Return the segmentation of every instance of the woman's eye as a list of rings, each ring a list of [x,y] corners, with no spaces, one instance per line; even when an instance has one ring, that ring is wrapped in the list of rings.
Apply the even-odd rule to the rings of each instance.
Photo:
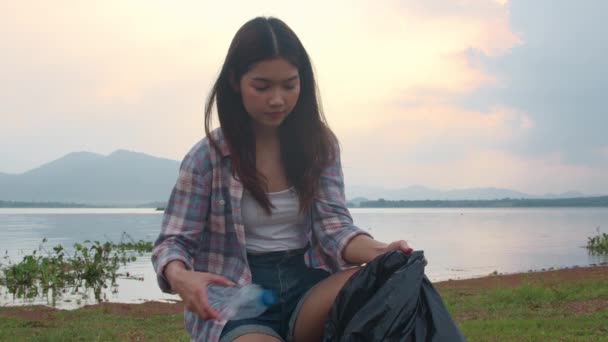
[[[265,86],[267,87],[254,87],[255,90],[259,92],[261,92],[266,90],[270,87]]]
[[[299,82],[291,82],[287,84],[285,84],[283,85],[285,90],[294,90],[299,88],[300,84]]]

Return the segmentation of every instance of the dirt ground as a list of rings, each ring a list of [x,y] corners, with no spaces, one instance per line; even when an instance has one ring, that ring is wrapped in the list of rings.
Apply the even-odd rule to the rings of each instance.
[[[491,275],[479,278],[460,280],[452,280],[435,283],[435,287],[439,290],[444,288],[461,289],[480,289],[502,287],[514,287],[519,285],[525,281],[535,283],[535,282],[549,284],[556,282],[564,282],[582,279],[587,279],[608,280],[608,266],[603,266],[585,267],[576,267],[570,268],[522,273],[499,275]]]
[[[542,271],[502,275],[492,275],[480,278],[461,280],[453,280],[435,283],[435,286],[440,293],[443,290],[454,290],[460,295],[470,295],[480,290],[486,289],[516,287],[525,282],[536,284],[544,284],[547,286],[558,283],[562,283],[581,279],[608,280],[608,266],[602,265],[603,266],[585,267],[576,267],[564,269]],[[557,303],[556,306],[564,306],[572,315],[592,313],[608,308],[608,298],[598,298],[590,300],[571,301],[563,303]],[[483,311],[472,311],[470,312],[460,312],[454,317],[459,321],[483,318],[488,314]]]
[[[439,282],[434,284],[438,290],[449,289],[468,291],[479,289],[502,287],[514,287],[525,281],[549,284],[556,282],[564,282],[582,279],[608,280],[608,266],[598,266],[594,267],[579,267],[538,272],[533,272],[503,275],[493,275],[480,278]],[[144,317],[161,314],[182,314],[183,306],[181,302],[170,303],[152,302],[146,302],[141,304],[103,303],[95,305],[85,306],[82,310],[89,310],[100,307],[109,313],[120,315],[136,315]],[[0,315],[19,317],[34,321],[42,321],[52,318],[57,310],[46,306],[27,306],[23,307],[7,307],[0,309]],[[585,302],[574,302],[567,304],[572,306],[573,311],[584,312],[590,310],[594,311],[608,306],[608,299]]]

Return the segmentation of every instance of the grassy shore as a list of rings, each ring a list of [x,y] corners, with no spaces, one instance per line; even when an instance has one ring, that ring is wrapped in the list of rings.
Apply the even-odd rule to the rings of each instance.
[[[608,341],[608,266],[566,269],[554,271],[487,277],[476,279],[440,283],[435,285],[462,331],[469,341]]]
[[[507,275],[498,275],[475,279],[450,281],[435,284],[456,321],[469,341],[608,341],[608,266],[599,266]],[[71,311],[60,311],[45,307],[0,307],[0,341],[189,341],[183,327],[182,307],[180,303],[173,304],[150,302],[142,304],[102,304]]]

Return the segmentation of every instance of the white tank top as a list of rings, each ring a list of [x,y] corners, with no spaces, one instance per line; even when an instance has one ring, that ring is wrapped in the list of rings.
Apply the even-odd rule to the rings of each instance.
[[[247,190],[244,191],[241,208],[242,217],[244,222],[246,243],[246,248],[248,252],[259,253],[297,249],[305,247],[308,243],[309,239],[309,228],[305,225],[304,215],[299,212],[299,199],[293,186],[292,188],[278,192],[268,193],[269,200],[274,206],[271,215],[267,215],[265,211],[251,195]]]

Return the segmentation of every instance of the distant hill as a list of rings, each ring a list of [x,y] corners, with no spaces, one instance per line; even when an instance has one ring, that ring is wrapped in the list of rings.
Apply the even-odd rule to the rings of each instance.
[[[372,200],[382,199],[395,201],[404,200],[416,201],[431,200],[491,200],[507,198],[520,199],[548,199],[585,197],[590,196],[579,192],[571,191],[559,194],[533,195],[508,189],[490,187],[482,188],[477,188],[459,189],[443,191],[422,186],[412,186],[400,189],[390,189],[375,187],[351,186],[346,186],[346,194],[348,198],[357,198],[359,197]]]
[[[79,152],[71,153],[61,158],[21,174],[0,174],[0,200],[32,202],[71,202],[93,204],[138,204],[157,201],[166,201],[175,182],[179,167],[178,161],[155,157],[141,153],[122,150],[118,150],[107,156],[88,152]]]
[[[351,204],[350,207],[371,208],[527,208],[534,207],[538,208],[543,207],[608,207],[608,196],[601,196],[597,197],[582,197],[570,198],[548,199],[508,199],[510,198],[491,200],[412,200],[406,201],[402,200],[396,201],[382,199],[373,201],[362,202],[357,206]]]
[[[5,206],[26,205],[20,202],[36,202],[56,206],[66,203],[66,205],[82,205],[139,206],[147,204],[157,207],[166,202],[176,179],[179,167],[178,161],[156,157],[136,152],[118,150],[107,156],[88,152],[75,152],[21,174],[12,174],[0,173],[0,200],[16,202]],[[480,188],[460,189],[444,191],[422,186],[412,186],[400,189],[388,189],[379,187],[347,185],[346,193],[350,205],[357,206],[363,202],[383,199],[387,201],[464,200],[529,199],[543,199],[574,198],[596,196],[572,191],[560,194],[532,195],[508,189],[494,188]]]

